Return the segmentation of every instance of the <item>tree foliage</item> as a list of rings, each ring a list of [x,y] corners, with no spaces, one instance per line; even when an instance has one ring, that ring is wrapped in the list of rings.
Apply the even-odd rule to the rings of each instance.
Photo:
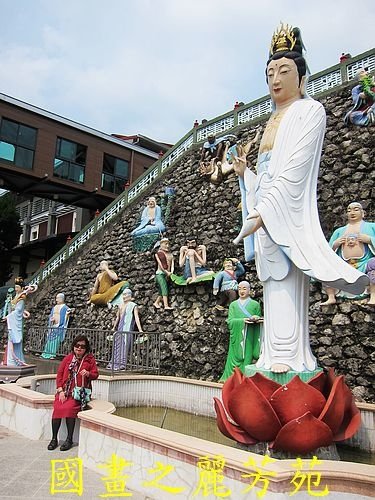
[[[12,249],[19,243],[19,237],[22,232],[20,224],[18,212],[16,210],[16,205],[12,195],[9,193],[0,196],[0,285],[4,285],[11,276],[12,274],[12,268],[11,263]]]

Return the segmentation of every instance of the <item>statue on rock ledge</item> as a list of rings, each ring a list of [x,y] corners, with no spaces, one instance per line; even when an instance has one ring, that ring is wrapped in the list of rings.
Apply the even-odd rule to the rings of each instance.
[[[245,269],[239,260],[235,258],[226,258],[223,263],[223,270],[216,275],[213,285],[213,294],[219,296],[218,303],[215,308],[219,310],[224,310],[225,306],[232,303],[233,301],[237,299],[238,282],[238,278],[245,273]]]
[[[174,259],[173,255],[170,251],[170,244],[168,238],[162,238],[160,241],[160,248],[155,254],[155,259],[157,264],[157,268],[155,278],[159,293],[157,299],[154,303],[154,308],[160,309],[163,305],[165,310],[172,310],[168,302],[169,291],[168,286],[168,281],[173,273],[174,271]]]
[[[162,220],[161,207],[157,205],[155,197],[150,197],[147,202],[147,206],[143,209],[141,217],[141,221],[138,227],[134,229],[131,233],[132,237],[137,237],[149,234],[159,234],[159,235],[165,231],[165,226]]]
[[[207,250],[205,245],[197,245],[196,237],[189,237],[186,241],[186,245],[181,246],[179,254],[179,266],[184,269],[183,277],[172,274],[171,279],[175,284],[183,286],[204,281],[208,281],[214,278],[215,273],[205,267],[207,259],[206,254]]]
[[[359,84],[352,89],[352,98],[354,105],[352,109],[347,113],[344,120],[346,124],[352,124],[360,126],[366,126],[375,124],[375,83],[374,78],[368,72],[367,68],[363,68],[358,72],[357,77]]]
[[[235,135],[229,134],[217,139],[214,135],[208,135],[207,141],[203,144],[199,164],[199,171],[201,176],[208,176],[213,184],[220,184],[224,177],[228,175],[233,171],[232,154],[237,138]]]
[[[257,176],[249,175],[249,168],[242,169],[248,216],[236,241],[255,232],[255,256],[258,275],[264,289],[264,332],[260,356],[255,368],[277,373],[313,371],[318,368],[310,347],[308,318],[309,298],[309,279],[313,278],[327,285],[356,294],[362,293],[368,283],[368,277],[350,266],[337,256],[329,246],[320,227],[316,198],[316,187],[326,120],[323,105],[305,94],[307,64],[302,55],[302,42],[299,29],[282,26],[274,36],[266,71],[266,77],[274,109],[263,134],[258,155]]]
[[[128,282],[124,281],[114,284],[118,280],[118,276],[114,271],[109,269],[107,260],[102,260],[99,265],[99,272],[89,298],[88,303],[89,304],[111,307],[114,300],[120,295],[122,290],[128,286]]]
[[[347,212],[348,224],[335,230],[330,239],[329,244],[338,255],[351,266],[360,271],[367,274],[370,281],[370,298],[368,302],[369,305],[375,305],[375,223],[364,221],[364,211],[361,204],[357,202],[353,202],[348,205]],[[328,300],[320,305],[328,305],[336,303],[336,296],[338,290],[327,286],[326,291],[328,296]],[[347,297],[347,294],[338,293],[339,295]],[[348,297],[352,298],[353,294]]]

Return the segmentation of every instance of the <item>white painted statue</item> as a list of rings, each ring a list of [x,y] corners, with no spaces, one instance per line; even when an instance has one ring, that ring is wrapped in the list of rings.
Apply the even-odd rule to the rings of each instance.
[[[322,105],[304,94],[306,79],[306,63],[302,55],[302,44],[299,29],[282,26],[273,38],[266,74],[274,110],[268,122],[260,144],[256,177],[238,157],[236,172],[243,175],[248,216],[235,243],[250,234],[255,233],[255,256],[258,275],[264,286],[264,334],[257,368],[283,373],[292,370],[299,372],[316,370],[317,364],[310,347],[308,318],[310,277],[320,281],[326,285],[357,294],[362,292],[368,284],[368,278],[339,258],[329,246],[320,227],[316,197],[316,189],[320,158],[326,123],[325,111]]]

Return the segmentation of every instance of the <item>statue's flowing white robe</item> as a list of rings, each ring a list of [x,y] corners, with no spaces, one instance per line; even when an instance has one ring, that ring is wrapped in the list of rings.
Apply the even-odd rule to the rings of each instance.
[[[270,369],[276,363],[286,364],[294,371],[312,371],[318,366],[310,348],[308,318],[309,296],[309,276],[327,285],[356,294],[363,292],[368,283],[368,278],[338,257],[328,244],[320,227],[316,197],[316,189],[320,158],[325,129],[325,111],[320,103],[309,98],[299,100],[291,105],[280,122],[271,154],[264,161],[264,153],[259,157],[256,181],[249,169],[245,172],[248,212],[255,208],[262,218],[263,226],[255,234],[255,256],[259,279],[264,283],[264,332],[260,358],[257,363],[258,368]]]

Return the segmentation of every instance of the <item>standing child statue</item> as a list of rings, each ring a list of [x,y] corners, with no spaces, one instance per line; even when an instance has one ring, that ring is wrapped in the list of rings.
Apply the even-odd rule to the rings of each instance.
[[[157,267],[155,278],[159,293],[157,299],[154,303],[154,308],[160,309],[163,304],[165,310],[172,310],[168,302],[169,289],[168,288],[168,281],[171,275],[174,271],[174,259],[173,255],[170,251],[170,243],[167,237],[160,240],[160,247],[155,256]]]

